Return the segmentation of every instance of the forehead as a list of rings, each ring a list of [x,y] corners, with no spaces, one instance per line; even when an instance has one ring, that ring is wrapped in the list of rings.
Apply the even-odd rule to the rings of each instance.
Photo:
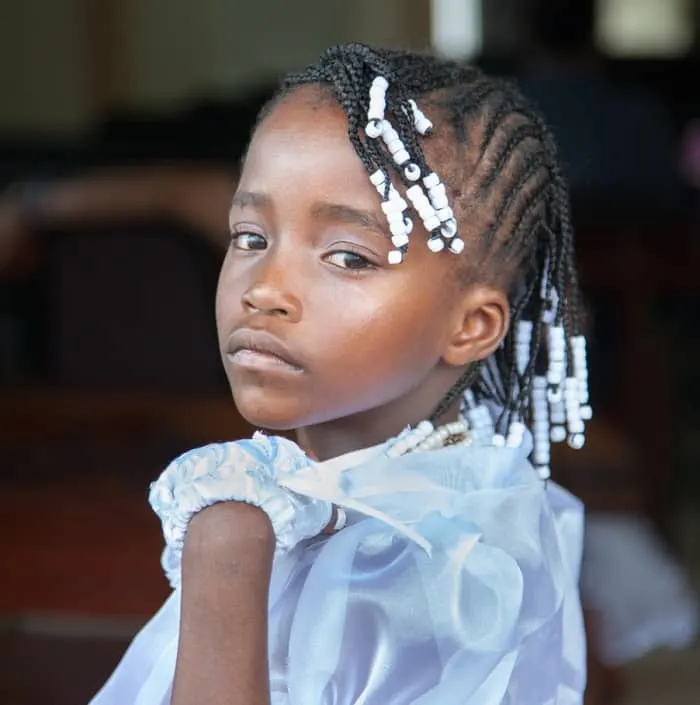
[[[335,99],[326,91],[316,86],[302,86],[280,99],[260,123],[253,135],[243,168],[242,182],[269,180],[275,182],[282,180],[289,185],[304,186],[307,190],[321,185],[323,191],[332,191],[337,184],[345,188],[358,189],[368,196],[379,198],[370,183],[367,172],[349,141],[347,118]]]
[[[239,183],[239,191],[261,193],[274,203],[275,209],[291,216],[307,212],[321,202],[338,204],[374,213],[381,222],[386,222],[381,207],[381,197],[369,179],[369,174],[350,141],[348,119],[329,87],[310,84],[296,88],[280,99],[265,116],[253,134]],[[417,250],[423,255],[429,251],[425,245],[428,235],[421,226],[417,214],[410,212],[410,216],[414,222],[414,230],[408,250],[408,258],[415,259]],[[423,144],[429,163],[435,164],[443,159],[455,159],[447,153],[443,136],[426,140]],[[451,269],[461,272],[466,252],[458,257],[450,255],[436,259],[449,264]],[[425,112],[432,118],[439,118],[439,109],[427,102]],[[405,187],[396,181],[395,185],[402,193]],[[448,191],[452,190],[449,178],[445,180]]]

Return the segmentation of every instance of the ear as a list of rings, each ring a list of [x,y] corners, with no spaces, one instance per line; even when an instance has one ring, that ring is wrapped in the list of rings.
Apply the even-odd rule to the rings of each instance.
[[[455,311],[453,331],[443,354],[444,361],[449,365],[462,366],[487,358],[497,349],[508,331],[510,319],[510,307],[507,297],[503,291],[487,286],[475,286],[468,289],[455,304]]]

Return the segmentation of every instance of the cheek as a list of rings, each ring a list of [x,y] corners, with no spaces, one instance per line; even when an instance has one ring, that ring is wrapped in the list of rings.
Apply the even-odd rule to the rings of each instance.
[[[233,269],[230,264],[229,259],[229,254],[227,254],[221,269],[216,292],[215,305],[215,315],[219,335],[228,328],[230,328],[230,322],[240,304],[242,293],[242,277],[237,277],[233,276]]]
[[[322,318],[327,321],[322,337],[329,361],[334,359],[341,360],[346,370],[354,369],[357,379],[393,379],[400,383],[399,378],[424,374],[432,368],[441,357],[446,325],[443,308],[439,306],[435,296],[425,296],[414,286],[405,296],[377,296],[360,290],[342,300],[320,299],[321,305],[328,308]]]

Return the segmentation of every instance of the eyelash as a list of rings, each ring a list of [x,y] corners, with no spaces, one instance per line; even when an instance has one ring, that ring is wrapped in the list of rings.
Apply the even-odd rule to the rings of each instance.
[[[235,249],[247,252],[255,250],[261,250],[265,247],[260,248],[248,247],[241,247],[240,245],[242,238],[248,238],[262,240],[266,246],[267,242],[263,235],[254,232],[246,231],[237,232],[235,231],[231,233],[230,240],[231,244]]]
[[[326,256],[326,260],[329,262],[331,257],[338,255],[349,256],[362,263],[362,267],[341,266],[339,268],[355,272],[371,269],[375,269],[377,267],[370,260],[361,254],[350,249],[346,250],[337,250],[333,251]],[[340,266],[332,262],[331,262],[335,266]]]
[[[340,269],[356,272],[376,268],[375,264],[362,254],[349,247],[346,249],[340,249],[334,250],[327,254],[324,259]],[[262,235],[258,233],[248,231],[234,232],[230,236],[231,245],[237,250],[244,252],[259,251],[264,250],[267,244],[266,238]],[[342,266],[330,260],[338,255],[353,258],[356,263],[360,262],[362,266],[357,267],[349,266]],[[263,247],[240,246],[247,238],[264,242]]]

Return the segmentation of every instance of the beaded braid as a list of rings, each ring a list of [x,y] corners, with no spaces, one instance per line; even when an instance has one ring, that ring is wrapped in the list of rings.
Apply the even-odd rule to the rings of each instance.
[[[428,245],[435,253],[445,248],[458,255],[465,246],[458,224],[481,233],[476,246],[479,252],[465,267],[472,277],[486,268],[494,278],[511,286],[511,329],[492,359],[471,365],[442,400],[428,420],[434,424],[461,399],[473,431],[496,445],[518,446],[527,423],[533,430],[533,462],[544,479],[549,476],[550,442],[566,440],[575,448],[583,445],[584,422],[590,417],[585,342],[580,326],[578,286],[567,184],[558,163],[555,143],[541,116],[510,83],[488,77],[473,67],[422,54],[392,50],[376,50],[355,43],[330,47],[315,64],[287,77],[275,101],[304,84],[327,86],[348,118],[348,137],[381,197],[394,245],[389,262],[399,264],[406,253],[413,224],[401,188],[429,234]],[[427,164],[422,142],[433,139],[446,141],[449,151],[441,152],[440,176]],[[435,127],[420,109],[417,101],[434,109]],[[487,404],[502,408],[501,416],[492,423]]]

